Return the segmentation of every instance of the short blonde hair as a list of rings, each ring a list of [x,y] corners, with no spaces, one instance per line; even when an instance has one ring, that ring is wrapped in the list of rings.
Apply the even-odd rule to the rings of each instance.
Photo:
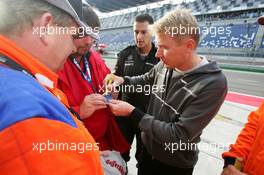
[[[184,37],[189,37],[193,39],[196,43],[197,47],[198,46],[200,37],[200,29],[198,25],[198,23],[195,17],[191,14],[190,10],[184,9],[177,9],[175,10],[170,12],[157,21],[154,25],[153,28],[154,33],[157,34],[163,33],[166,34],[171,35],[171,37],[178,39],[180,39]]]
[[[67,13],[56,7],[42,0],[1,0],[0,5],[0,11],[1,9],[0,16],[0,34],[7,35],[18,35],[25,31],[28,27],[33,27],[33,20],[34,20],[39,17],[44,13],[47,12],[51,13],[54,19],[54,23],[60,26],[70,26],[74,21],[72,17]]]

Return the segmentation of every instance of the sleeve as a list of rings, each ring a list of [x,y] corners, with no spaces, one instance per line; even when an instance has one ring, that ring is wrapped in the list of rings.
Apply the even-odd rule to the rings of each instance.
[[[157,120],[153,116],[146,114],[143,116],[138,111],[131,114],[139,114],[132,116],[135,122],[139,122],[139,126],[140,130],[157,142],[161,144],[168,142],[172,142],[179,143],[179,142],[186,143],[190,142],[202,133],[202,131],[217,113],[220,107],[223,102],[227,92],[227,86],[221,88],[205,89],[197,96],[197,98],[190,103],[179,117],[179,121],[174,123]]]
[[[143,86],[148,84],[150,85],[154,84],[154,81],[157,73],[160,66],[160,64],[155,65],[149,72],[148,72],[142,75],[130,77],[126,76],[124,78],[124,85],[132,85],[136,86],[137,85],[141,85]]]
[[[242,130],[239,135],[235,143],[235,144],[230,145],[230,149],[229,151],[222,154],[222,156],[225,160],[229,158],[236,158],[240,157],[244,159],[242,160],[246,160],[248,155],[250,151],[250,149],[255,139],[257,128],[260,116],[261,116],[261,111],[263,111],[264,109],[264,102],[257,111],[251,113],[248,118],[248,122],[247,122]]]

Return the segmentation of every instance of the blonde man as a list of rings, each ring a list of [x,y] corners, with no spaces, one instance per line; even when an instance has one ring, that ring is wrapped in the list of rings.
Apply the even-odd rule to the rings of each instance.
[[[137,108],[125,102],[116,100],[112,100],[109,105],[113,113],[118,116],[131,117],[133,121],[140,129],[144,148],[139,163],[138,175],[158,175],[162,174],[171,175],[191,175],[194,167],[198,159],[198,150],[197,145],[200,141],[200,136],[203,130],[217,113],[226,96],[227,88],[227,84],[226,79],[222,72],[215,62],[210,62],[206,58],[198,56],[196,51],[199,41],[199,30],[197,22],[194,16],[188,11],[184,9],[178,9],[168,14],[155,23],[154,28],[158,49],[156,55],[162,60],[151,71],[144,75],[135,77],[114,77],[114,85],[144,85],[148,84],[152,86],[152,93],[150,99],[150,106],[145,114]]]

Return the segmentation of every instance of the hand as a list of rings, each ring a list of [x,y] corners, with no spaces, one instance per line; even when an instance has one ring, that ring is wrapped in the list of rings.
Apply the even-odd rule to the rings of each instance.
[[[103,109],[107,107],[105,99],[105,97],[100,94],[93,94],[85,96],[83,101],[81,105],[80,106],[80,115],[81,119],[85,119],[89,117],[96,111],[100,109]]]
[[[229,165],[222,171],[221,175],[248,175],[244,173],[239,171],[240,170],[237,170],[233,165]]]
[[[113,92],[111,92],[111,94],[113,99],[117,100],[119,96],[119,92],[117,90]]]
[[[111,100],[108,104],[112,113],[116,116],[129,116],[131,113],[135,108],[135,107],[126,102],[118,100]]]
[[[115,92],[116,92],[115,89],[115,87],[120,85],[124,83],[124,78],[117,76],[113,74],[109,74],[105,77],[104,81],[103,81],[106,88],[106,91]]]

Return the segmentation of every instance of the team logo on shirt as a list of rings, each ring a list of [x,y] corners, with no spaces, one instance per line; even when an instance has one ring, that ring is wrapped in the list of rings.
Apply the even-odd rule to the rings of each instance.
[[[133,59],[132,55],[129,55],[127,58],[128,61],[132,61]]]

